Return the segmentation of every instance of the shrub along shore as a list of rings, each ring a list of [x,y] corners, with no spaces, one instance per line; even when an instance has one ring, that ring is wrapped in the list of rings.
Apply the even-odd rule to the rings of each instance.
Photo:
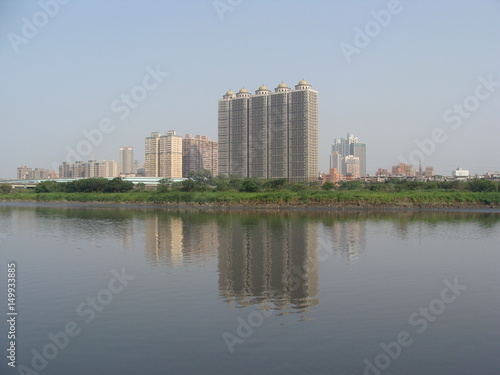
[[[155,190],[145,190],[145,186],[134,185],[119,178],[111,180],[96,178],[83,179],[65,183],[46,181],[37,185],[34,191],[8,191],[4,189],[0,196],[1,201],[60,202],[91,202],[144,204],[269,207],[362,207],[371,208],[390,207],[440,208],[453,207],[500,207],[500,198],[499,183],[489,180],[476,180],[469,182],[454,181],[440,182],[422,182],[393,180],[383,183],[373,183],[363,184],[358,181],[348,181],[335,186],[326,184],[321,186],[317,183],[290,183],[284,179],[272,180],[244,180],[237,178],[213,177],[203,172],[192,175],[189,179],[182,182],[174,183],[167,179],[162,180]]]
[[[368,207],[409,207],[434,208],[457,207],[500,207],[500,193],[496,192],[425,191],[380,192],[354,190],[352,191],[306,191],[296,192],[286,191],[264,192],[181,192],[177,191],[169,192],[144,191],[138,192],[110,193],[76,193],[54,192],[45,193],[25,192],[16,192],[0,195],[0,200],[5,201],[56,202],[89,202],[180,205],[190,204],[197,205],[217,206],[282,207],[316,207],[320,206],[331,207],[339,206]]]

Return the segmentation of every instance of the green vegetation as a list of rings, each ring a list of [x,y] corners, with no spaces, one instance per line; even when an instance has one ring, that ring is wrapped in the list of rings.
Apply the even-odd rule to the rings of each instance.
[[[132,182],[126,181],[119,177],[117,177],[110,180],[103,178],[93,178],[81,179],[69,182],[61,183],[49,180],[36,184],[35,191],[37,193],[65,192],[68,193],[94,193],[98,192],[117,193],[121,193],[130,191],[134,189],[134,186]]]
[[[266,180],[258,179],[242,179],[237,177],[213,176],[207,171],[201,171],[190,175],[188,179],[181,182],[174,182],[170,179],[162,179],[155,190],[146,190],[145,184],[139,184],[134,187],[132,183],[117,178],[110,180],[99,178],[82,179],[66,183],[58,183],[54,181],[45,181],[37,185],[34,191],[21,192],[17,191],[2,195],[2,200],[59,201],[148,203],[159,204],[185,204],[271,206],[354,206],[369,207],[400,206],[435,207],[500,206],[500,191],[498,182],[480,179],[467,182],[457,181],[433,182],[422,182],[393,179],[383,183],[364,183],[360,181],[346,181],[336,185],[327,183],[322,186],[316,182],[306,183],[290,182],[285,179]],[[0,185],[0,191],[7,193],[8,188],[3,189]]]
[[[1,184],[0,185],[0,193],[3,194],[7,194],[11,192],[12,190],[12,185],[3,183]]]
[[[322,189],[328,191],[332,190],[336,187],[335,186],[334,184],[330,182],[327,182],[322,185]]]
[[[257,192],[215,191],[198,192],[170,191],[165,193],[153,191],[135,191],[123,193],[106,193],[102,192],[84,193],[50,192],[46,193],[24,192],[14,192],[7,195],[2,195],[2,200],[58,201],[129,203],[179,204],[236,205],[263,206],[268,205],[305,206],[341,206],[345,205],[362,206],[419,206],[426,207],[487,205],[500,206],[500,192],[442,191],[375,192],[366,190],[354,191],[279,191],[269,192],[261,191]]]

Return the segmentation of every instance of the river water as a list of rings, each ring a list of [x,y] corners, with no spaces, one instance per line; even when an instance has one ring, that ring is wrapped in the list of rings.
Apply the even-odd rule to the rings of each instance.
[[[1,374],[97,375],[106,374],[371,374],[465,374],[500,374],[500,212],[491,210],[472,212],[303,211],[257,211],[100,207],[57,204],[0,203],[1,304],[4,317],[0,332],[2,345]],[[7,337],[7,265],[15,262],[16,280],[15,368],[8,366],[5,348],[11,344]]]

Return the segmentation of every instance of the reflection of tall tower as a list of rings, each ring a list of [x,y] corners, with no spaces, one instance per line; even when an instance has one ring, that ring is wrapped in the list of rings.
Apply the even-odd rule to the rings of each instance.
[[[366,220],[360,219],[355,221],[335,221],[331,228],[333,242],[335,251],[346,257],[348,261],[354,263],[358,260],[359,254],[364,253],[366,244]]]
[[[216,219],[213,215],[168,213],[159,212],[145,216],[145,251],[147,259],[156,263],[166,262],[175,265],[188,262],[205,261],[215,255],[218,245],[218,228]]]
[[[219,259],[219,293],[228,301],[235,300],[240,306],[256,303],[272,302],[278,309],[285,310],[289,308],[302,310],[319,303],[315,297],[318,292],[317,269],[317,224],[300,220],[300,216],[274,216],[252,215],[248,216],[230,215],[225,222],[220,223],[218,261]]]
[[[182,247],[183,231],[181,218],[171,215],[163,216],[158,214],[154,215],[147,215],[145,218],[145,250],[147,259],[156,263],[168,262],[178,266],[182,261]]]
[[[134,245],[133,243],[134,239],[134,227],[135,227],[133,218],[132,220],[123,221],[123,228],[121,229],[122,247],[125,249],[132,249]]]
[[[189,215],[183,218],[183,237],[182,241],[183,245],[183,256],[186,261],[204,261],[208,260],[215,255],[218,247],[218,227],[216,219],[213,215],[204,217],[199,214],[187,214]],[[195,217],[200,221],[193,220]]]

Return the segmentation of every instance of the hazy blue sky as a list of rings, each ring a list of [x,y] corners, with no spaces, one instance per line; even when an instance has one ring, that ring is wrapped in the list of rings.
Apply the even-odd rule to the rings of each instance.
[[[0,178],[14,177],[18,165],[47,168],[66,159],[69,150],[80,148],[82,159],[118,160],[118,146],[134,146],[134,159],[144,162],[144,138],[154,131],[176,130],[180,134],[202,134],[217,139],[217,102],[228,89],[238,90],[244,86],[253,93],[263,83],[273,90],[282,80],[291,87],[304,77],[319,94],[319,168],[327,171],[331,142],[351,131],[367,144],[367,171],[373,174],[378,167],[389,168],[400,161],[400,157],[418,159],[416,141],[434,137],[438,141],[424,141],[423,165],[433,165],[438,173],[448,174],[459,165],[476,173],[500,169],[499,121],[500,95],[500,1],[402,1],[263,0],[129,1],[73,0],[54,8],[54,0],[31,1],[3,0],[0,4],[0,103]],[[101,121],[108,122],[108,132],[88,151],[83,130],[95,135]],[[160,71],[157,82],[150,78],[143,80],[149,69]],[[132,95],[138,100],[125,105],[121,95]],[[358,30],[371,34],[370,40],[361,40]],[[383,11],[389,8],[392,12],[390,21]],[[149,89],[137,87],[145,84]]]

